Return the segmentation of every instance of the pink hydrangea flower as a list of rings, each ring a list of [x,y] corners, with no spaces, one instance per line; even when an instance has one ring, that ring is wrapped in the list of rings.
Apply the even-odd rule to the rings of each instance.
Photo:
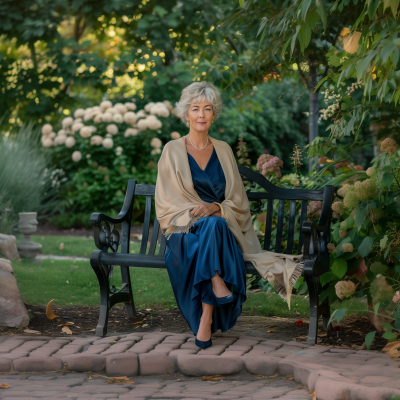
[[[279,178],[283,175],[281,173],[279,168],[283,167],[283,161],[278,158],[278,157],[268,154],[263,154],[258,158],[257,163],[257,170],[261,171],[261,174],[267,177],[275,176]]]

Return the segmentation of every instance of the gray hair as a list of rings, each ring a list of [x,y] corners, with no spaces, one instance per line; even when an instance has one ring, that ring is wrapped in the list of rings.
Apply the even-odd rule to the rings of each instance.
[[[181,119],[184,124],[187,122],[185,118],[188,114],[188,111],[191,104],[201,102],[207,100],[211,103],[213,110],[215,120],[219,117],[222,111],[222,99],[220,94],[218,88],[211,83],[206,81],[200,82],[195,82],[186,87],[182,92],[179,102],[175,103],[175,111],[177,116]]]

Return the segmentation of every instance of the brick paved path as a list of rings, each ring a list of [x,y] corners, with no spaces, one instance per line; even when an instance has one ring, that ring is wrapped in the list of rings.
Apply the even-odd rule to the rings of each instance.
[[[78,387],[89,385],[87,391],[97,398],[116,398],[117,393],[135,393],[142,393],[144,398],[181,399],[184,394],[187,398],[218,399],[281,398],[287,400],[311,399],[310,393],[314,391],[318,400],[386,400],[393,396],[400,396],[400,365],[387,355],[376,352],[336,349],[320,346],[309,346],[292,341],[268,340],[262,337],[246,336],[233,337],[225,336],[213,338],[213,347],[203,350],[194,345],[194,335],[160,332],[156,333],[136,333],[102,338],[94,337],[57,338],[16,336],[0,338],[0,383],[7,378],[21,376],[22,383],[35,378],[23,373],[31,372],[90,372],[111,377],[128,376],[135,380],[140,376],[140,382],[134,386],[115,384],[125,389],[115,393],[114,385],[100,396],[90,381]],[[175,384],[157,381],[154,391],[143,380],[145,376],[163,375],[172,377],[173,373],[184,376],[225,375],[230,383],[221,383],[219,395],[201,388],[214,388],[215,382],[191,381],[187,389]],[[278,388],[282,381],[269,386],[267,390],[277,390],[267,397],[265,383],[253,382],[262,385],[249,393],[235,388],[233,380],[244,379],[251,380],[258,376],[271,377],[276,375],[285,378],[294,378],[294,382],[283,381],[284,390]],[[0,398],[7,400],[14,389],[1,389]],[[186,395],[194,387],[202,396]],[[46,396],[50,398],[59,398],[58,388],[55,394]],[[303,385],[309,389],[298,390],[296,383]],[[58,387],[54,384],[46,384],[48,389]],[[27,394],[22,390],[21,398],[27,399]],[[77,375],[66,374],[70,380]],[[62,391],[65,399],[71,394],[65,395],[65,387]]]

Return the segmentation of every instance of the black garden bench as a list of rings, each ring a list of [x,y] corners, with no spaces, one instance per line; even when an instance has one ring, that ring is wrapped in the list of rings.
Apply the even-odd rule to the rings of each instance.
[[[101,299],[99,320],[95,333],[99,336],[106,336],[109,311],[116,303],[125,303],[126,314],[130,317],[137,317],[136,313],[130,279],[129,267],[156,268],[166,268],[164,258],[166,248],[165,237],[160,232],[158,219],[154,218],[154,223],[148,251],[147,251],[152,209],[152,199],[155,194],[155,185],[136,184],[136,180],[129,180],[123,207],[117,217],[112,218],[100,213],[93,213],[90,220],[94,228],[94,238],[96,246],[99,250],[94,250],[89,261],[99,281]],[[299,238],[298,249],[303,249],[305,262],[303,276],[309,290],[310,312],[310,320],[307,344],[314,345],[317,339],[318,318],[322,315],[323,327],[327,331],[331,308],[326,300],[320,306],[318,295],[320,290],[319,283],[319,276],[329,270],[329,256],[327,245],[330,240],[331,208],[333,197],[333,186],[327,185],[324,190],[287,189],[278,187],[269,182],[264,176],[246,167],[238,166],[244,184],[251,183],[246,190],[250,204],[257,203],[257,209],[250,208],[252,213],[259,212],[264,200],[267,201],[266,223],[264,249],[270,251],[273,216],[277,220],[274,252],[281,253],[284,229],[288,229],[286,253],[293,254],[295,232],[299,229]],[[129,250],[132,209],[135,196],[146,196],[145,217],[140,250],[139,254],[130,254]],[[307,221],[307,203],[314,200],[323,201],[322,212],[318,223]],[[121,266],[122,286],[118,291],[109,282],[112,275],[113,266]],[[296,201],[301,201],[300,224],[296,227]],[[246,262],[246,273],[259,275],[251,262]],[[290,201],[288,223],[283,222],[286,218],[284,210],[285,201]],[[277,216],[273,212],[274,200],[279,201]],[[258,185],[266,191],[250,191]],[[159,240],[159,254],[154,254]],[[114,228],[121,223],[120,232]]]

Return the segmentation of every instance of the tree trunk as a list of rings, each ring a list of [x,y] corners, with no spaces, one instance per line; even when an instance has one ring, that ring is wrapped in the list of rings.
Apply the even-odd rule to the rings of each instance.
[[[309,64],[309,86],[308,84],[309,92],[309,144],[318,136],[318,129],[319,107],[319,90],[315,92],[314,91],[317,84],[317,78],[318,78],[316,65],[311,62]],[[312,166],[314,161],[313,159],[309,159],[309,172],[311,172]]]

